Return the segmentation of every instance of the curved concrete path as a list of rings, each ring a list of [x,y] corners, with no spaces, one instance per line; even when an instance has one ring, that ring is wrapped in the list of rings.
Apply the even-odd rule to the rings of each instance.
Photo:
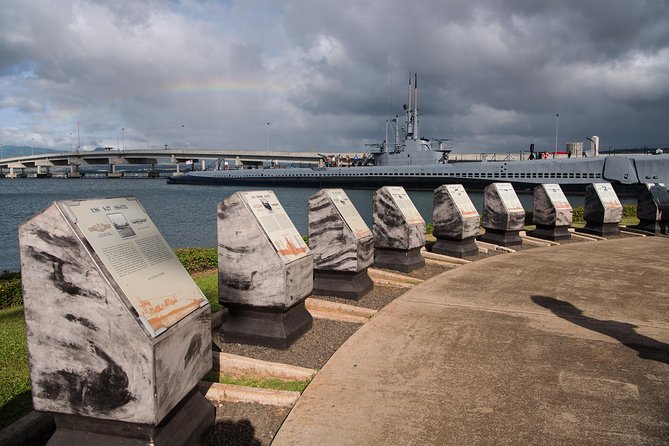
[[[548,444],[658,445],[669,441],[669,238],[651,237],[571,244],[502,255],[460,267],[421,284],[382,310],[339,349],[303,394],[275,438],[274,445],[421,444],[455,445]]]

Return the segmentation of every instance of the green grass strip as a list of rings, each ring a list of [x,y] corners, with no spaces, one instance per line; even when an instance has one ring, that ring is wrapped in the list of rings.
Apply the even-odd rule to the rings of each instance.
[[[25,336],[25,323],[23,315],[23,307],[16,307],[8,309],[0,310],[0,429],[4,428],[30,411],[32,407],[28,362],[28,357]]]
[[[203,291],[211,306],[212,314],[222,308],[218,301],[218,274],[216,270],[211,272],[196,275],[193,279],[198,287]]]
[[[301,393],[305,390],[309,383],[309,381],[287,381],[275,378],[263,378],[241,377],[233,377],[214,371],[210,371],[204,378],[205,381],[216,382],[226,384],[277,390],[296,391]]]

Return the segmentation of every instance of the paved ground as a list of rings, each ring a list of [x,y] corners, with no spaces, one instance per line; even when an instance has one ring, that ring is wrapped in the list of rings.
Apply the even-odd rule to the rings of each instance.
[[[421,284],[383,309],[340,348],[307,389],[275,438],[274,445],[416,444],[465,445],[476,444],[607,445],[668,444],[669,433],[669,239],[648,237],[588,243],[529,250],[472,263]]]

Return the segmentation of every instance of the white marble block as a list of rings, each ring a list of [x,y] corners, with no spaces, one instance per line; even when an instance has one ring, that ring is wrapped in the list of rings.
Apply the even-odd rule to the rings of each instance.
[[[313,259],[312,254],[273,192],[264,190],[237,192],[221,202],[218,207],[218,228],[219,302],[228,308],[229,316],[221,326],[221,338],[226,342],[237,342],[286,348],[300,336],[311,328],[312,320],[304,305],[304,301],[313,290]]]
[[[422,247],[425,243],[425,222],[415,207],[404,189],[399,186],[385,186],[376,191],[373,198],[373,224],[374,244],[375,248],[386,248],[408,250]]]
[[[619,234],[619,227],[623,214],[623,207],[610,183],[594,183],[586,187],[584,206],[584,219],[586,223],[585,227],[583,228],[584,232],[592,233],[601,236],[606,236]]]
[[[374,254],[373,237],[371,232],[344,191],[340,189],[323,189],[309,199],[308,225],[310,247],[314,256],[314,295],[327,295],[357,300],[372,290],[373,284],[367,273],[367,269],[372,263]]]
[[[347,272],[358,272],[372,265],[374,249],[372,232],[366,225],[348,197],[342,189],[324,189],[309,198],[308,226],[309,244],[314,257],[314,268],[318,270],[327,270]]]
[[[485,187],[484,192],[484,207],[482,225],[486,231],[480,240],[504,246],[521,245],[522,241],[517,233],[524,228],[525,212],[517,196],[513,187],[510,183],[493,183]]]
[[[373,228],[375,252],[374,266],[392,269],[404,272],[408,272],[424,266],[424,260],[420,252],[425,243],[425,222],[404,189],[398,186],[385,186],[376,191],[373,198]]]
[[[24,304],[33,402],[35,410],[100,419],[155,426],[193,390],[211,366],[211,335],[210,306],[136,199],[126,197],[110,199],[63,201],[56,202],[21,225],[19,231]],[[211,406],[211,424],[214,416]]]
[[[644,230],[657,234],[661,233],[665,234],[669,233],[669,193],[663,183],[646,183],[642,189],[637,204],[637,216],[640,221],[638,228]]]
[[[534,188],[534,192],[533,201],[534,205],[533,212],[533,221],[536,225],[536,229],[527,234],[535,237],[554,241],[570,239],[571,235],[567,229],[571,226],[573,215],[572,207],[558,184],[540,184]]]
[[[450,238],[460,240],[475,237],[479,234],[480,222],[480,217],[463,186],[458,184],[452,185],[444,185],[438,188],[434,192],[433,219],[433,236],[440,238]]]

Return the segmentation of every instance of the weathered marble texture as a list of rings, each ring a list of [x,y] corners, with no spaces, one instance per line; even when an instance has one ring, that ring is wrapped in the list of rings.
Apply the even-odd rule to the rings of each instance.
[[[130,303],[121,293],[113,278],[75,226],[69,222],[54,204],[21,225],[19,232],[25,318],[33,401],[36,410],[79,415],[96,418],[155,425],[194,387],[211,367],[210,305],[201,307],[155,338],[147,332]]]
[[[604,224],[615,223],[620,223],[623,215],[623,207],[611,187],[611,198],[615,197],[615,199],[604,203],[592,184],[586,187],[584,207],[584,220],[587,222]],[[610,188],[611,185],[607,183]]]
[[[669,220],[669,193],[666,188],[666,187],[657,183],[647,183],[643,189],[639,197],[637,207],[637,217],[641,220],[659,221],[664,220]]]
[[[442,185],[434,191],[433,212],[433,235],[438,238],[449,238],[460,240],[479,235],[480,225],[480,217],[478,213],[464,216],[460,211],[457,203],[452,195],[453,192],[457,193],[459,191],[453,191],[453,186],[458,186],[464,190],[461,185]]]
[[[571,207],[567,208],[566,207],[558,208],[551,200],[549,194],[546,189],[546,185],[542,185],[535,186],[533,197],[533,223],[551,226],[570,226],[573,219],[573,212]],[[559,189],[558,185],[550,185],[555,186]]]
[[[304,257],[285,264],[262,229],[256,218],[245,205],[239,193],[235,193],[221,202],[218,207],[218,230],[219,302],[250,305],[260,307],[288,308],[305,299],[313,290],[313,258],[310,252]]]
[[[412,224],[408,223],[400,210],[396,205],[391,195],[388,191],[387,187],[383,187],[374,192],[373,203],[373,224],[374,246],[378,248],[387,248],[408,250],[424,246],[425,242],[425,222]]]
[[[346,272],[358,272],[370,266],[373,262],[374,248],[372,235],[359,239],[355,236],[326,192],[322,190],[309,198],[308,207],[308,227],[309,245],[314,257],[314,268],[321,270],[330,270]]]
[[[521,210],[508,211],[505,206],[500,196],[495,184],[499,184],[511,186],[510,183],[493,183],[485,187],[484,192],[484,206],[482,226],[487,229],[492,229],[504,231],[517,231],[524,229],[525,211]]]

